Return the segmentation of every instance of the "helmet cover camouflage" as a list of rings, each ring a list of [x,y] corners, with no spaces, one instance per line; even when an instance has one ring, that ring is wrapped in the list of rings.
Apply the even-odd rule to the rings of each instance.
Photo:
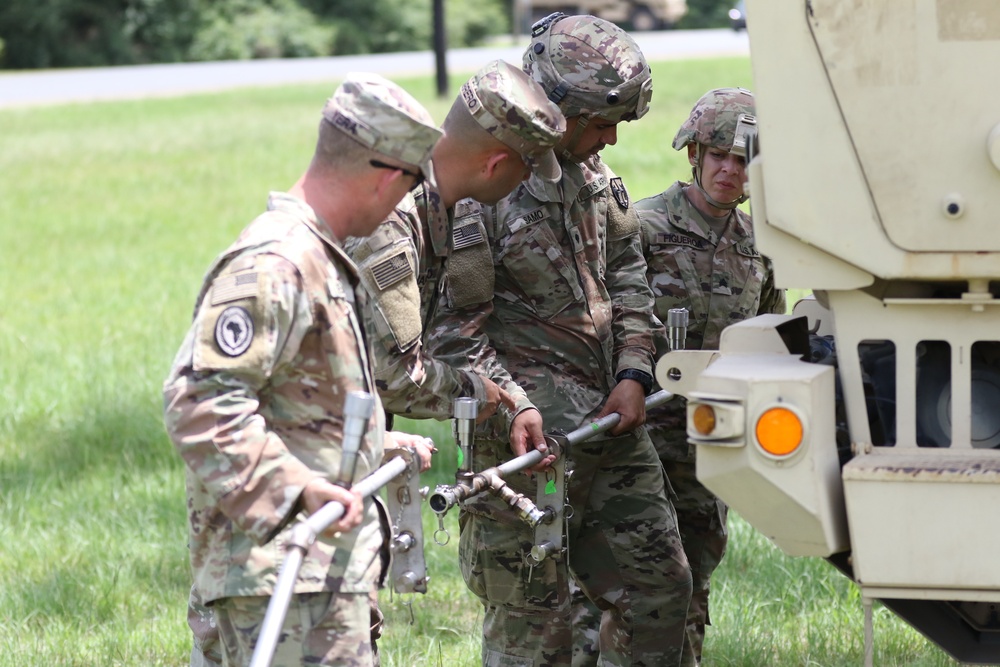
[[[753,96],[750,91],[740,88],[723,88],[709,91],[694,106],[687,120],[683,123],[673,141],[673,146],[677,151],[694,142],[739,154],[745,155],[745,137],[741,136],[746,125],[755,125],[755,109]]]
[[[558,104],[567,118],[575,116],[597,116],[615,122],[640,118],[647,112],[652,91],[652,82],[650,68],[635,40],[617,25],[588,15],[571,16],[555,13],[536,23],[532,29],[532,41],[523,56],[523,69],[543,87],[550,99]]]
[[[552,148],[558,143],[566,129],[566,121],[558,106],[549,100],[539,84],[522,71],[503,61],[497,60],[487,65],[474,75],[462,86],[461,96],[473,118],[494,137],[523,157],[541,178],[554,182],[559,180],[561,171]]]
[[[433,183],[432,151],[442,132],[436,125],[428,111],[415,99],[396,84],[378,75],[370,73],[350,73],[327,102],[322,111],[325,120],[364,146],[382,155],[400,160],[410,167],[420,169],[424,176]]]

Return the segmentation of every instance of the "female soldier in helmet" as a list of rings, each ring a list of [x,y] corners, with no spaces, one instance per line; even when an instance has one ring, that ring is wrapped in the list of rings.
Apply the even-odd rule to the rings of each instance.
[[[753,95],[740,87],[711,90],[699,100],[673,140],[673,148],[686,151],[692,168],[692,182],[675,182],[665,191],[635,204],[640,219],[648,282],[654,293],[656,313],[664,322],[671,308],[686,308],[689,312],[686,349],[717,349],[721,332],[726,326],[763,313],[785,313],[785,291],[775,289],[770,261],[755,249],[751,217],[736,206],[748,199],[745,193],[747,161],[752,157],[756,128]],[[726,505],[696,480],[693,447],[686,442],[684,399],[677,399],[649,415],[646,427],[676,495],[674,502],[683,544],[692,573],[693,587],[682,665],[694,665],[700,662],[705,626],[708,622],[709,577],[724,555],[726,540]],[[666,338],[658,341],[658,356],[668,352]]]

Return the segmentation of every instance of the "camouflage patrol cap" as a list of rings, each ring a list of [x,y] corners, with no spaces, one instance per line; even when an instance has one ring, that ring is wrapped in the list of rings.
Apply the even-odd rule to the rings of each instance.
[[[708,92],[695,104],[687,120],[683,123],[673,141],[673,147],[679,151],[692,142],[702,144],[745,156],[747,133],[756,126],[754,99],[750,91],[740,88],[720,88]]]
[[[598,116],[613,122],[639,119],[647,112],[652,92],[651,71],[639,47],[631,36],[615,24],[589,15],[572,16],[556,13],[534,24],[532,31],[532,41],[523,57],[523,69],[542,86],[551,101],[557,103],[567,118],[575,116]]]
[[[544,90],[522,71],[500,59],[489,64],[474,75],[462,86],[461,96],[473,118],[494,137],[521,155],[531,166],[534,172],[547,181],[556,182],[561,178],[561,170],[552,148],[559,142],[566,129],[566,121],[558,107],[546,97]]]
[[[416,100],[396,84],[378,75],[370,73],[350,73],[323,107],[323,119],[362,145],[382,155],[401,161],[414,170],[419,169],[428,181],[434,183],[431,157],[434,146],[442,134],[427,110]]]

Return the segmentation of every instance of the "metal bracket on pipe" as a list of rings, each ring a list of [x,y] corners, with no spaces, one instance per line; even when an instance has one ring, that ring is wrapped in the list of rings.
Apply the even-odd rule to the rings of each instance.
[[[391,558],[390,576],[393,588],[398,593],[426,593],[428,579],[424,557],[422,521],[420,504],[422,497],[419,486],[420,458],[413,449],[407,447],[385,451],[385,462],[400,459],[407,461],[404,472],[390,480],[386,487],[386,495],[392,534],[389,543]]]
[[[564,551],[565,516],[564,509],[566,502],[566,456],[560,456],[549,468],[536,474],[537,485],[536,506],[543,512],[545,519],[534,527],[534,544],[528,556],[530,565],[538,565],[547,558],[560,559]],[[545,435],[548,450],[566,452],[566,446],[553,435]]]

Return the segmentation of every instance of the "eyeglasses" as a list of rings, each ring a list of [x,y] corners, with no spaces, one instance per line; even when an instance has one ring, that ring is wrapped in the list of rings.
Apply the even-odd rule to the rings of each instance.
[[[419,172],[414,172],[399,166],[389,164],[372,158],[368,163],[373,167],[383,169],[397,170],[408,176],[414,177],[415,181],[409,188],[410,192],[414,191],[424,180],[424,175]]]

